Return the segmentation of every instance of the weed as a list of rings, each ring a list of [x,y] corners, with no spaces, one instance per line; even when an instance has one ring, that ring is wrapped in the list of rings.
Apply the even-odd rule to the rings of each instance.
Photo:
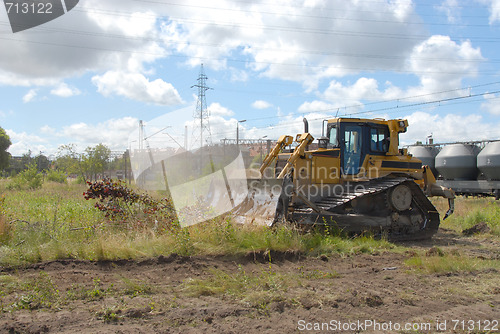
[[[41,270],[37,279],[33,279],[21,285],[22,290],[26,293],[18,297],[16,301],[10,306],[14,310],[24,309],[33,310],[43,308],[50,308],[59,301],[59,291],[47,273]]]
[[[0,275],[0,312],[4,312],[7,305],[4,304],[4,297],[17,289],[19,289],[20,285],[18,279],[12,276],[8,275]]]
[[[175,295],[172,299],[172,301],[167,305],[171,308],[179,308],[180,306],[180,305],[177,300],[177,298]]]
[[[122,313],[121,309],[120,309],[115,306],[110,306],[112,307],[106,307],[104,308],[100,311],[96,312],[96,315],[97,319],[102,320],[107,323],[112,323],[116,322],[121,318],[120,314]]]
[[[99,278],[94,278],[93,281],[92,287],[88,288],[80,284],[76,284],[72,285],[71,289],[66,292],[66,297],[71,300],[98,300],[111,293],[113,289],[114,285],[112,284],[107,288],[103,287]]]
[[[183,283],[183,289],[189,296],[218,295],[223,295],[230,296],[236,299],[241,300],[254,306],[262,308],[270,302],[283,300],[283,295],[288,291],[289,287],[297,283],[297,280],[290,276],[285,275],[270,271],[265,271],[259,274],[249,274],[239,265],[236,273],[229,273],[225,271],[212,269],[208,278],[202,279],[189,279]]]
[[[103,296],[105,292],[102,289],[101,285],[100,281],[101,282],[99,278],[94,278],[93,281],[93,287],[91,290],[87,291],[87,296],[91,299],[101,299]]]
[[[123,277],[122,280],[126,286],[123,292],[127,295],[132,295],[130,296],[135,297],[139,295],[144,295],[151,294],[153,293],[153,289],[150,285],[143,281],[136,280],[132,280],[125,277]]]
[[[176,250],[177,253],[184,256],[188,256],[193,254],[194,250],[194,246],[192,242],[191,235],[188,229],[182,229],[176,232],[175,234],[176,244],[177,245]]]

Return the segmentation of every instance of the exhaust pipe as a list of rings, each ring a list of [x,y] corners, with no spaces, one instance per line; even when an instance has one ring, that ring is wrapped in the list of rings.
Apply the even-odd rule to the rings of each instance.
[[[309,126],[308,121],[304,116],[303,120],[304,124],[304,133],[309,133]],[[308,144],[305,148],[306,151],[309,150],[309,146]]]

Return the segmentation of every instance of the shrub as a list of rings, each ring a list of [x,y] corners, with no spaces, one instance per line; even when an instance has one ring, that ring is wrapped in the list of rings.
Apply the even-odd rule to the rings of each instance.
[[[32,162],[27,169],[21,172],[13,178],[7,185],[7,189],[11,190],[32,189],[38,189],[42,187],[43,181],[43,176],[40,172],[39,174],[36,163]]]
[[[67,177],[65,173],[61,171],[55,170],[49,170],[47,174],[47,180],[59,183],[67,183]]]
[[[111,221],[121,223],[128,223],[136,227],[147,226],[159,229],[167,229],[176,228],[178,225],[176,218],[175,211],[170,203],[169,199],[157,200],[146,194],[140,194],[128,187],[124,181],[114,181],[111,179],[104,179],[100,181],[87,182],[88,190],[82,194],[86,200],[94,199],[98,201],[93,205],[99,210]]]

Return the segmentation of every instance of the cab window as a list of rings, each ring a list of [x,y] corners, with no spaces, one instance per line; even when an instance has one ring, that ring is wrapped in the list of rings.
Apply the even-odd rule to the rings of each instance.
[[[372,152],[379,153],[384,153],[388,151],[388,137],[389,139],[388,129],[380,127],[375,127],[370,129],[370,149]]]
[[[332,147],[337,147],[339,146],[338,141],[337,129],[336,126],[331,126],[333,127],[329,127],[328,131],[329,145],[327,146]]]

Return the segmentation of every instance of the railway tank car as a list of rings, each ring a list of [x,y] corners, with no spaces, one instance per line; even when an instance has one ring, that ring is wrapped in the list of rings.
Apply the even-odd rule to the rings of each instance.
[[[439,185],[453,189],[457,194],[461,194],[467,196],[494,196],[498,200],[500,196],[500,141],[480,141],[463,143],[433,144],[413,145],[408,147],[408,151],[414,156],[430,167],[437,179]]]

